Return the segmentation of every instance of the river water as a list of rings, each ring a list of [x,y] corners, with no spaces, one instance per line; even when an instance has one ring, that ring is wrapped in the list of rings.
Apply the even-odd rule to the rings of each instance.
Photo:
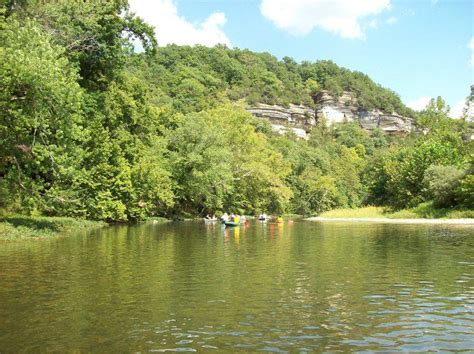
[[[112,227],[52,240],[0,243],[0,352],[79,352],[248,351],[293,352],[348,351],[414,352],[470,350],[474,349],[474,231],[473,227],[332,223],[298,221],[281,225],[252,222],[248,227],[224,229],[219,225],[205,225],[201,222],[189,222]]]

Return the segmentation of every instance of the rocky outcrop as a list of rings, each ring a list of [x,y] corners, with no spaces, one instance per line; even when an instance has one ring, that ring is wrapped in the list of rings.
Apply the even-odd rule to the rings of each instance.
[[[389,114],[376,110],[370,112],[364,111],[359,113],[359,122],[362,128],[368,130],[372,130],[378,128],[389,134],[400,134],[407,133],[411,132],[414,128],[414,120],[411,118],[401,116],[396,113]]]
[[[316,122],[316,112],[312,109],[308,107],[299,105],[291,105],[287,108],[276,105],[259,104],[247,108],[247,111],[260,118],[268,120],[272,125],[272,129],[276,132],[283,134],[290,130],[297,136],[300,138],[307,138],[307,135]]]
[[[278,124],[272,124],[271,126],[273,131],[281,135],[286,134],[289,130],[299,138],[304,139],[308,139],[308,135],[309,133],[305,130],[301,128],[291,127],[285,126]]]
[[[354,99],[349,93],[345,93],[338,99],[336,99],[330,95],[329,95],[327,91],[322,91],[313,97],[313,98],[318,108],[317,111],[317,116],[325,119],[327,124],[331,125],[335,123],[350,122],[358,119],[357,108],[354,104]]]
[[[307,135],[318,120],[323,120],[329,125],[339,123],[357,121],[366,130],[372,130],[376,128],[381,128],[386,134],[404,134],[413,130],[415,126],[412,118],[404,117],[394,112],[390,114],[378,110],[368,111],[359,110],[356,105],[356,100],[350,93],[346,92],[337,99],[329,95],[327,91],[322,91],[313,97],[317,110],[301,105],[290,105],[288,108],[276,105],[258,104],[247,108],[247,110],[255,116],[269,121],[272,125],[272,129],[283,135],[286,131],[291,130],[300,138],[307,138]]]
[[[276,105],[258,104],[255,106],[249,107],[246,109],[256,117],[264,118],[275,124],[281,124],[303,128],[307,127],[309,130],[316,123],[315,114],[316,112],[312,109],[308,107],[299,105],[291,105],[287,108]]]
[[[368,130],[372,130],[378,128],[389,134],[408,133],[414,129],[414,119],[402,116],[394,112],[390,114],[377,110],[369,111],[359,110],[356,105],[356,99],[349,93],[345,91],[340,98],[336,99],[329,95],[327,91],[322,91],[313,97],[318,107],[317,116],[326,120],[327,124],[331,125],[335,123],[358,121],[362,128]]]

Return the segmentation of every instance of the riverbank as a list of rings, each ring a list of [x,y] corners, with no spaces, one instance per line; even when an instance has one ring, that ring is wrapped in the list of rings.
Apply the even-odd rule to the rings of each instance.
[[[474,225],[474,218],[460,219],[425,219],[421,218],[413,219],[401,219],[379,218],[336,218],[314,217],[305,219],[310,221],[331,222],[346,222],[369,223],[376,223],[399,224],[426,224],[449,225]]]
[[[104,222],[86,220],[63,217],[38,217],[18,216],[0,217],[0,241],[31,240],[48,238],[61,236],[73,231],[86,230],[84,229],[103,227],[108,224]]]
[[[443,224],[474,225],[474,210],[434,209],[430,203],[424,203],[415,208],[396,211],[391,211],[385,208],[372,206],[368,207],[352,209],[338,209],[325,212],[316,217],[309,218],[306,220],[317,221],[329,221],[352,222],[373,222],[399,224]]]

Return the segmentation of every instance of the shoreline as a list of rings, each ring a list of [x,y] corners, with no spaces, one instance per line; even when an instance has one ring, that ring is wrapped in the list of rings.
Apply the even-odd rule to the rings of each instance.
[[[474,226],[474,218],[454,219],[426,219],[422,218],[418,219],[408,219],[372,218],[339,218],[317,217],[311,217],[304,219],[309,221],[324,222],[339,222],[376,223],[399,224],[420,224],[449,225],[470,225]]]
[[[0,242],[35,240],[41,240],[62,237],[74,232],[109,226],[106,222],[81,219],[69,217],[46,217],[42,216],[38,217],[15,215],[14,216],[0,217]]]

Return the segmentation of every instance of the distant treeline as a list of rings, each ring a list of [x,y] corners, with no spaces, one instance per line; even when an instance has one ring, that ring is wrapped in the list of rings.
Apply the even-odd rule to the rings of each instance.
[[[286,106],[291,103],[314,106],[313,96],[321,90],[326,90],[334,97],[340,97],[345,90],[351,92],[355,100],[354,105],[362,110],[379,109],[388,113],[396,112],[403,115],[413,117],[414,112],[403,104],[397,94],[375,83],[365,74],[339,67],[334,62],[326,60],[311,62],[305,61],[300,64],[288,56],[280,60],[268,53],[256,53],[248,50],[230,49],[219,45],[213,48],[169,45],[158,49],[153,60],[143,63],[141,56],[130,62],[133,68],[145,74],[145,78],[149,78],[154,85],[159,88],[165,102],[172,102],[175,109],[185,112],[192,110],[196,111],[209,108],[209,104],[223,97],[235,101],[243,99],[250,104],[259,103],[276,104]]]
[[[396,94],[376,84],[365,75],[342,68],[329,61],[297,63],[289,57],[280,61],[268,54],[217,46],[213,48],[170,46],[158,49],[152,28],[128,12],[127,1],[29,1],[11,0],[2,5],[0,16],[0,81],[0,209],[3,213],[66,216],[112,221],[136,220],[155,215],[204,214],[225,210],[242,213],[263,212],[312,214],[338,207],[356,207],[367,203],[402,208],[428,203],[441,207],[473,208],[474,191],[472,143],[461,139],[471,127],[463,120],[453,121],[446,116],[447,108],[442,99],[434,100],[424,112],[413,112],[404,106]],[[379,129],[368,134],[356,124],[344,124],[328,128],[323,125],[314,127],[309,140],[299,140],[293,135],[275,135],[266,121],[256,119],[243,109],[244,102],[313,104],[312,96],[324,88],[337,97],[345,90],[353,92],[358,108],[391,111],[415,117],[420,132],[403,137],[387,137]],[[133,52],[137,41],[141,42],[143,53]]]

